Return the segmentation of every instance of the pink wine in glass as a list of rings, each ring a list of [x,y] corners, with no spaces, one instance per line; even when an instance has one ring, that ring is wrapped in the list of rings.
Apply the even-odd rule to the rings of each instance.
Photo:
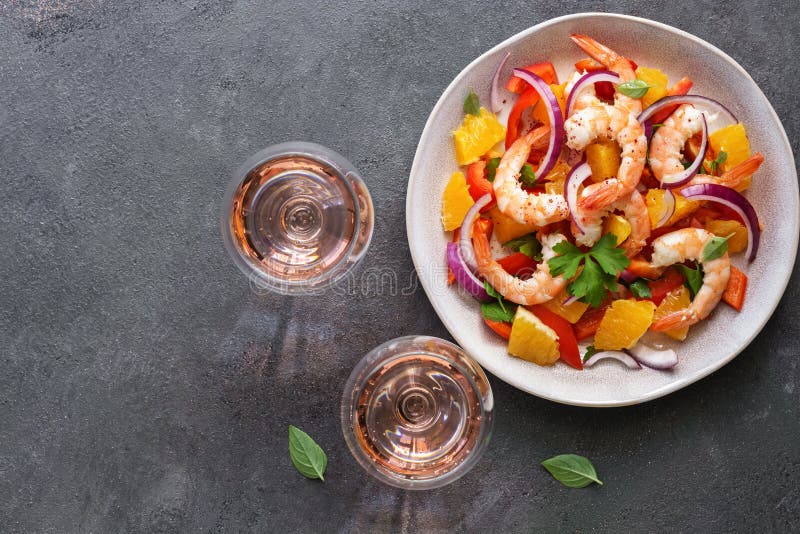
[[[237,264],[258,286],[282,293],[295,293],[318,290],[339,279],[364,256],[370,241],[373,225],[372,203],[365,185],[352,165],[335,152],[315,144],[295,142],[273,146],[261,151],[247,162],[228,191],[222,223],[226,246]]]
[[[357,365],[346,385],[342,405],[342,424],[345,438],[354,456],[367,471],[386,483],[409,489],[428,489],[452,482],[472,467],[487,444],[491,433],[493,401],[490,386],[480,367],[456,346],[441,339],[422,336],[412,336],[393,340],[376,348]]]

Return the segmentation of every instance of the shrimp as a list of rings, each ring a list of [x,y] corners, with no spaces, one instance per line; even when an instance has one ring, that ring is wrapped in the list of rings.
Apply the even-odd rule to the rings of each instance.
[[[719,176],[705,175],[697,175],[686,185],[713,184],[723,185],[730,188],[737,189],[743,183],[745,178],[755,173],[765,159],[762,154],[759,152],[738,164]]]
[[[682,151],[686,141],[700,131],[702,127],[702,112],[690,105],[684,104],[677,108],[654,133],[651,141],[648,161],[655,177],[661,182],[684,171],[684,167],[682,163]]]
[[[557,232],[547,235],[538,235],[542,245],[542,260],[531,278],[523,280],[510,274],[496,261],[492,257],[488,238],[484,233],[476,232],[473,236],[473,244],[478,265],[478,271],[504,298],[521,305],[528,305],[539,304],[550,300],[560,293],[565,287],[567,282],[562,276],[552,277],[547,261],[556,255],[552,247],[560,242],[566,240],[565,236]]]
[[[586,35],[574,34],[570,37],[579,47],[591,57],[602,64],[607,68],[619,75],[621,84],[635,79],[636,75],[631,61]],[[615,91],[615,106],[630,113],[637,115],[642,112],[642,103],[640,99],[632,98],[618,91]]]
[[[586,187],[578,202],[583,208],[593,212],[613,203],[631,193],[636,187],[644,170],[647,142],[643,127],[634,115],[612,105],[600,104],[585,108],[574,113],[565,123],[568,147],[581,151],[594,140],[602,136],[616,140],[622,149],[620,166],[616,177]]]
[[[567,219],[569,215],[567,204],[563,195],[549,194],[530,194],[521,188],[518,177],[523,166],[527,160],[532,148],[545,146],[549,139],[549,127],[542,126],[517,139],[504,154],[497,169],[493,185],[498,208],[506,215],[521,223],[541,226]]]
[[[650,220],[646,204],[639,191],[635,190],[627,197],[618,201],[606,208],[592,212],[586,212],[578,208],[576,216],[585,232],[581,233],[573,223],[573,233],[577,244],[588,246],[594,245],[602,236],[603,224],[603,218],[608,214],[616,210],[622,211],[631,228],[631,233],[622,245],[628,257],[633,257],[641,251],[650,235],[651,229]]]
[[[706,318],[718,304],[727,285],[730,275],[730,260],[727,252],[719,258],[705,262],[701,260],[704,248],[714,236],[710,231],[694,228],[685,228],[664,235],[653,241],[652,267],[662,267],[690,260],[701,262],[704,272],[703,283],[689,307],[671,313],[653,322],[651,329],[655,331],[662,331],[691,326]]]

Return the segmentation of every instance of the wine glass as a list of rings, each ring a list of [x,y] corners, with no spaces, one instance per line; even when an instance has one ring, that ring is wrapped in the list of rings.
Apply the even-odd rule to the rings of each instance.
[[[459,478],[474,466],[489,442],[493,424],[493,398],[490,385],[482,369],[456,345],[438,338],[425,336],[408,336],[389,341],[375,348],[358,363],[346,383],[341,406],[341,422],[344,436],[350,450],[356,459],[369,473],[387,484],[406,489],[428,489],[443,486]]]

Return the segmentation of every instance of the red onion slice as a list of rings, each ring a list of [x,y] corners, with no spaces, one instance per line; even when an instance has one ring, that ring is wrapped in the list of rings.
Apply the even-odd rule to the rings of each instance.
[[[721,203],[737,212],[743,220],[748,233],[748,245],[745,253],[749,263],[755,259],[759,245],[761,230],[755,209],[745,197],[733,189],[717,184],[700,184],[690,186],[681,190],[681,194],[687,199],[708,201]]]
[[[631,355],[638,363],[650,368],[660,370],[666,370],[671,369],[677,365],[678,361],[677,353],[671,349],[667,349],[659,350],[639,343],[628,351]]]
[[[619,75],[613,72],[612,71],[597,71],[589,72],[580,77],[573,86],[568,96],[565,107],[567,118],[572,115],[574,105],[579,94],[587,87],[591,84],[599,82],[610,82],[616,85],[619,83]]]
[[[562,306],[568,306],[577,301],[578,301],[578,297],[573,295],[569,297],[563,301]]]
[[[580,186],[587,178],[591,176],[591,169],[587,162],[583,162],[572,168],[565,182],[564,193],[567,204],[572,221],[580,232],[585,234],[585,229],[581,224],[579,215],[577,211],[578,205],[578,190]]]
[[[656,228],[664,226],[670,219],[674,213],[676,204],[675,196],[671,189],[666,189],[663,199],[662,211],[658,222]]]
[[[502,107],[502,102],[499,93],[499,78],[501,70],[510,56],[508,51],[499,62],[492,79],[490,97],[491,108],[494,113],[498,113]]]
[[[620,279],[624,281],[629,284],[633,282],[639,278],[638,276],[627,269],[624,269],[620,274]]]
[[[545,106],[550,123],[550,137],[548,149],[536,173],[537,179],[541,181],[554,167],[560,155],[565,136],[564,121],[562,112],[557,99],[547,83],[537,75],[527,70],[516,68],[513,72],[515,76],[524,80],[536,90]]]
[[[454,274],[457,281],[468,293],[479,300],[485,301],[492,300],[485,290],[484,285],[472,272],[465,264],[460,254],[458,244],[449,242],[446,247],[446,256],[449,267]]]
[[[698,95],[676,95],[674,96],[667,96],[657,101],[643,111],[638,117],[638,121],[643,124],[649,120],[654,115],[665,108],[682,104],[689,104],[693,105],[699,109],[712,113],[720,115],[732,123],[738,122],[735,116],[729,109],[719,102],[710,98]]]
[[[705,114],[701,112],[701,125],[702,139],[698,155],[689,167],[680,172],[664,176],[661,181],[661,187],[667,189],[676,188],[686,184],[696,175],[703,162],[708,144],[708,129]]]
[[[626,353],[621,351],[604,351],[600,352],[597,352],[584,362],[584,367],[591,367],[601,360],[610,359],[618,361],[631,369],[641,369],[640,365],[633,357]]]
[[[473,273],[477,270],[477,266],[472,243],[472,228],[475,221],[480,215],[480,210],[492,201],[492,195],[488,193],[477,200],[466,214],[462,222],[459,242],[460,254],[464,262]]]

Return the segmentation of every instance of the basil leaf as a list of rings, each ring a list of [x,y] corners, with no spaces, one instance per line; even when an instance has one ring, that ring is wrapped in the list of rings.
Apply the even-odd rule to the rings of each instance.
[[[527,256],[534,259],[541,260],[541,244],[538,240],[535,235],[531,233],[514,239],[505,243],[504,246],[518,252],[521,252]]]
[[[537,181],[535,174],[531,165],[526,163],[522,166],[520,177],[519,179],[521,184],[525,187],[532,187],[536,185]]]
[[[710,239],[708,243],[704,247],[701,256],[701,262],[708,262],[717,259],[727,253],[728,247],[728,240],[734,235],[733,233],[725,237],[716,236]]]
[[[492,321],[507,322],[513,322],[515,309],[502,307],[499,302],[489,302],[487,303],[481,303],[481,312],[483,317]]]
[[[470,90],[464,102],[463,108],[465,113],[477,116],[480,115],[480,106],[479,99],[477,95],[474,91]]]
[[[496,157],[494,158],[490,158],[487,163],[486,168],[486,177],[489,182],[493,182],[495,178],[497,169],[501,161],[501,157]]]
[[[488,281],[484,281],[484,288],[488,295],[493,298],[496,298],[499,305],[503,311],[507,311],[505,306],[503,297],[490,285]]]
[[[327,465],[327,456],[320,446],[307,434],[293,425],[289,425],[289,450],[291,459],[293,464],[299,473],[308,478],[324,480],[323,476]]]
[[[686,279],[685,285],[690,291],[693,300],[703,283],[703,274],[702,267],[698,265],[695,269],[693,269],[684,265],[676,265],[679,271],[683,274]]]
[[[599,352],[594,345],[589,345],[587,348],[586,352],[583,357],[582,361],[585,362],[592,356],[598,352]]]
[[[635,79],[622,83],[617,86],[617,90],[628,97],[638,99],[643,97],[647,92],[651,86],[645,81],[639,79]]]
[[[573,454],[561,454],[542,462],[542,465],[550,472],[553,477],[567,487],[576,488],[583,488],[594,482],[602,486],[602,483],[597,476],[596,470],[590,461],[585,457]]]
[[[629,288],[634,296],[637,298],[651,298],[652,296],[648,281],[643,278],[638,278],[630,284]]]

